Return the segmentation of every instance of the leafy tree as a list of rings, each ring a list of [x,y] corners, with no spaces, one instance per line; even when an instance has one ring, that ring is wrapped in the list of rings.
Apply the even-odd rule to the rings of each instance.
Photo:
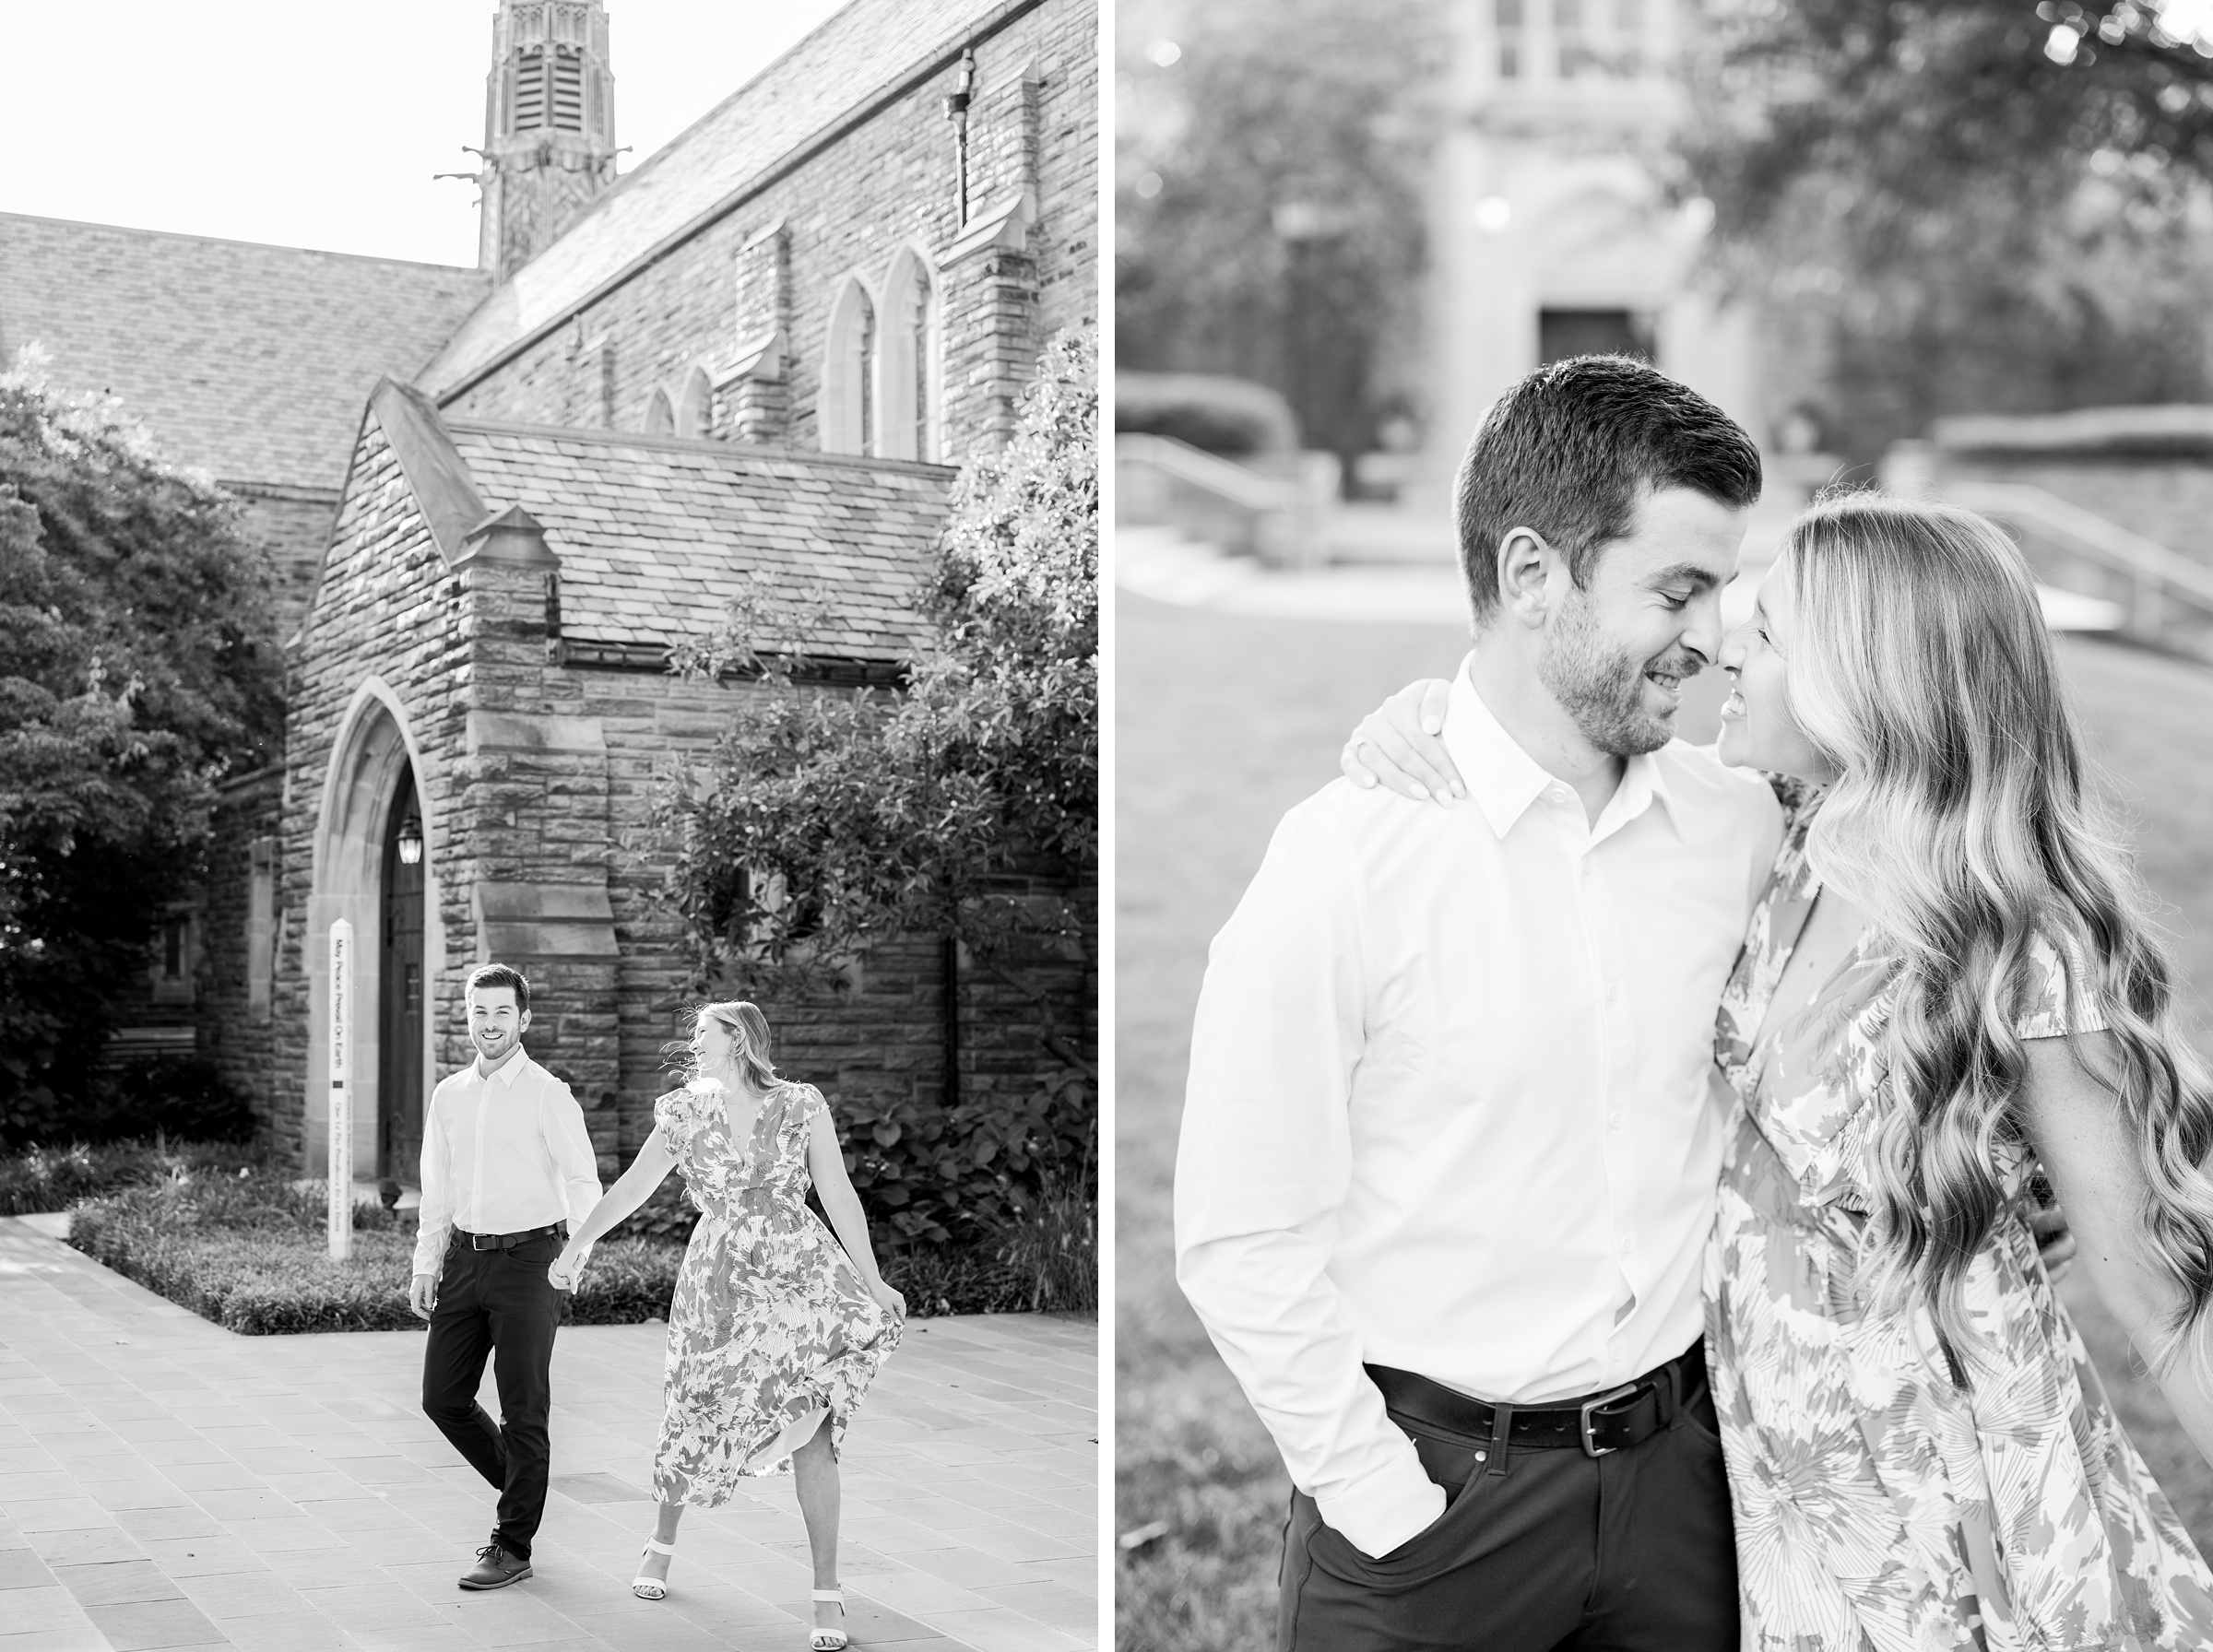
[[[914,1103],[844,1112],[862,1193],[894,1208],[893,1225],[908,1238],[942,1239],[954,1215],[999,1216],[1056,1175],[1089,1177],[1095,1117],[1091,1003],[1045,991],[1023,963],[1041,955],[1080,959],[1094,973],[1097,791],[1097,408],[1095,341],[1087,335],[1058,337],[1045,353],[1010,446],[964,466],[924,599],[932,634],[906,663],[904,690],[891,695],[804,687],[806,643],[823,602],[742,601],[720,632],[678,650],[674,668],[697,677],[755,676],[766,690],[741,698],[702,785],[664,794],[660,819],[679,845],[670,892],[693,940],[698,985],[781,994],[823,990],[848,962],[894,937],[954,937],[999,984],[1026,997],[1044,1018],[1037,1089],[1020,1103],[966,1102],[952,1112]]]
[[[2122,3],[2106,11],[2047,0],[1763,0],[1709,7],[1706,54],[1694,73],[1696,115],[1681,144],[1687,186],[1713,200],[1729,284],[1793,316],[1821,364],[1837,446],[1861,459],[1947,411],[2028,412],[2086,405],[2195,399],[2213,386],[2213,341],[2204,300],[2213,271],[2213,44],[2180,33],[2180,6]]]
[[[2183,32],[2181,4],[2124,0],[2108,8],[2046,0],[1726,0],[1709,7],[1706,21],[1717,47],[1712,87],[1729,101],[1709,100],[1707,141],[1694,145],[1703,183],[1739,226],[1756,229],[1809,177],[1842,183],[1867,224],[1902,231],[1920,213],[1947,213],[1968,196],[1993,189],[2035,189],[2100,153],[2213,179],[2213,37]]]
[[[273,641],[266,564],[238,536],[235,505],[206,480],[168,465],[113,404],[50,390],[34,360],[0,377],[0,1134],[18,1137],[65,1123],[64,1110],[83,1105],[114,1009],[144,969],[146,947],[164,904],[188,894],[197,875],[218,784],[226,773],[265,761],[281,733],[280,657]]]
[[[1154,4],[1124,6],[1118,27],[1116,304],[1120,367],[1222,372],[1269,383],[1292,403],[1308,446],[1352,453],[1370,448],[1388,397],[1391,348],[1417,321],[1424,213],[1417,179],[1427,134],[1422,86],[1440,59],[1442,8],[1428,0],[1225,0],[1210,6]]]

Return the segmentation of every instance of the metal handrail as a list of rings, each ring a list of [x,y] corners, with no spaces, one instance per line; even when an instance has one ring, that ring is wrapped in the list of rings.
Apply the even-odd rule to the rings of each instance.
[[[1188,484],[1213,494],[1243,510],[1260,513],[1303,510],[1308,502],[1305,489],[1295,482],[1265,477],[1172,437],[1133,432],[1116,436],[1117,463],[1127,460],[1148,464]]]
[[[2065,548],[2135,582],[2139,596],[2166,595],[2213,618],[2213,569],[2030,484],[1961,480],[1944,484],[1943,496],[1960,506],[2029,525],[2061,542]],[[2148,622],[2148,629],[2157,629],[2155,615]]]

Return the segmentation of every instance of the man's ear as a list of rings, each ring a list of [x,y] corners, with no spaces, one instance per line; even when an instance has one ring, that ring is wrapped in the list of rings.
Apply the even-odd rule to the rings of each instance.
[[[1532,630],[1542,628],[1548,611],[1548,595],[1552,576],[1559,568],[1559,560],[1546,541],[1533,529],[1519,525],[1509,529],[1500,541],[1497,556],[1501,612]]]
[[[518,1034],[528,1030],[531,1021],[531,1011],[525,1008],[520,1013],[517,1027]]]

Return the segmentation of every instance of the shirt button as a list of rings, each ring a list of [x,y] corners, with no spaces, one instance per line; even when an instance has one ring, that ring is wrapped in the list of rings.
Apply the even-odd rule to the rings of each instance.
[[[1620,1248],[1626,1254],[1633,1251],[1635,1247],[1635,1242],[1633,1236],[1625,1236],[1620,1243]]]
[[[1622,1111],[1616,1110],[1608,1115],[1608,1127],[1615,1130],[1620,1130],[1624,1126],[1625,1116]]]
[[[1607,1355],[1609,1362],[1618,1364],[1624,1358],[1624,1351],[1623,1344],[1617,1340],[1609,1344],[1607,1351]]]
[[[1618,1001],[1620,995],[1620,987],[1616,985],[1608,986],[1606,993],[1606,999],[1610,1003]]]

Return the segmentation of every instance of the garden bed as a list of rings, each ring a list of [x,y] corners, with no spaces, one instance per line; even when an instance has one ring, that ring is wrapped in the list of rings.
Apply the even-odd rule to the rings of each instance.
[[[0,1157],[0,1216],[61,1211],[85,1199],[101,1197],[126,1186],[208,1172],[232,1174],[259,1162],[255,1148],[232,1142],[183,1142],[157,1139],[28,1150]]]
[[[354,1210],[353,1255],[342,1262],[327,1257],[325,1191],[321,1183],[298,1184],[262,1168],[178,1153],[142,1164],[140,1180],[74,1205],[68,1244],[103,1265],[234,1332],[250,1335],[422,1328],[407,1302],[417,1221],[413,1213],[361,1205]],[[1095,1225],[1086,1209],[1071,1229],[898,1253],[884,1258],[884,1272],[917,1316],[1050,1308],[1095,1312]],[[598,1244],[564,1321],[573,1324],[634,1324],[666,1318],[683,1252],[682,1240],[669,1235],[626,1236],[619,1232]],[[1049,1249],[1042,1274],[1034,1251]]]

